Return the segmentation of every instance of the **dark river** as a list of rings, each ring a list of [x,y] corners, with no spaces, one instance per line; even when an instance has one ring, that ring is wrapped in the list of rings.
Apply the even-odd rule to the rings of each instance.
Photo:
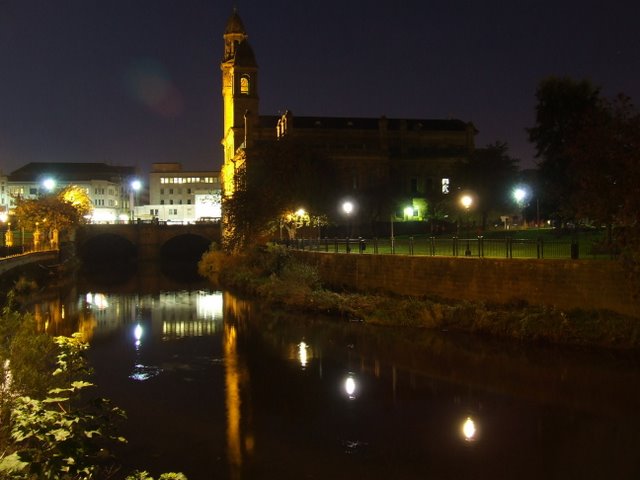
[[[100,395],[111,399],[129,414],[122,432],[129,442],[120,454],[124,473],[138,468],[156,475],[169,471],[183,472],[191,479],[640,479],[640,360],[629,354],[528,345],[443,332],[373,327],[336,318],[320,318],[271,310],[225,292],[212,290],[204,281],[151,267],[147,272],[123,272],[118,279],[100,275],[81,275],[75,284],[63,288],[35,308],[37,318],[51,333],[83,332],[92,345],[89,353]]]

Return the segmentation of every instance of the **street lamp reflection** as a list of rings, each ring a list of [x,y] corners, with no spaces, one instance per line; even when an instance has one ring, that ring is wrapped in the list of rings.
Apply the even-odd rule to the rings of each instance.
[[[466,442],[473,442],[477,440],[477,427],[475,422],[472,418],[468,416],[463,423],[461,429],[463,437]]]
[[[345,380],[344,385],[344,389],[348,397],[348,398],[352,400],[356,398],[356,395],[357,385],[354,377],[350,374]]]
[[[137,324],[134,329],[135,346],[138,347],[140,346],[143,333],[143,329],[141,325]]]
[[[306,367],[308,360],[308,345],[303,341],[299,343],[298,348],[298,356],[301,367],[304,368]]]

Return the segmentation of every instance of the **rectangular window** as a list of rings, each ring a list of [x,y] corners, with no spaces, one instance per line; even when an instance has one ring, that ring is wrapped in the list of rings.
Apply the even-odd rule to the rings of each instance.
[[[442,194],[449,194],[450,192],[450,182],[448,178],[442,178],[441,182],[442,190]]]

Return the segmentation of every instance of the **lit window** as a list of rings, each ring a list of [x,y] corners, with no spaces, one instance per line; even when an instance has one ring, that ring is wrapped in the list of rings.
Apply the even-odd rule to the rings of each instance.
[[[243,94],[248,95],[249,93],[250,88],[249,83],[249,76],[247,75],[243,75],[240,79],[240,90],[241,94]]]
[[[450,182],[448,178],[442,178],[441,184],[442,186],[442,193],[445,194],[449,194],[450,190]]]

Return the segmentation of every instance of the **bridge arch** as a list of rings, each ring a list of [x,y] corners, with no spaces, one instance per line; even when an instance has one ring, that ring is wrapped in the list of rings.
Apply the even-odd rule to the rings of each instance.
[[[110,245],[103,245],[104,238],[112,239],[114,248],[119,248],[118,252],[129,258],[133,253],[133,259],[144,260],[170,259],[175,255],[177,259],[199,256],[207,249],[212,242],[219,242],[221,237],[220,223],[210,223],[183,225],[170,225],[154,223],[134,223],[132,224],[85,225],[77,229],[76,240],[76,251],[82,256],[91,251],[91,248],[101,244],[105,249]],[[134,248],[133,250],[122,241],[128,241]]]
[[[136,245],[129,239],[118,234],[106,232],[91,236],[81,243],[76,248],[76,254],[81,258],[83,262],[100,263],[107,263],[113,261],[131,261],[136,259],[138,255],[138,250]]]
[[[160,247],[160,258],[167,259],[185,261],[195,261],[199,260],[203,253],[207,251],[212,242],[209,238],[193,233],[187,233],[172,237],[163,243]]]

